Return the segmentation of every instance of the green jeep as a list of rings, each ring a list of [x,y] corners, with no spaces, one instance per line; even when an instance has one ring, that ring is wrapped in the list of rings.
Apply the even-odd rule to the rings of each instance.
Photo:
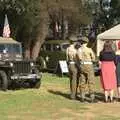
[[[32,87],[38,88],[40,87],[41,79],[41,74],[40,74],[36,65],[36,61],[30,60],[27,59],[27,60],[23,58],[22,53],[22,48],[21,43],[16,41],[11,38],[6,38],[0,37],[0,89],[7,90],[9,86],[11,86],[13,82],[17,82],[23,84],[27,83],[28,84]]]
[[[62,60],[66,60],[66,49],[70,44],[69,40],[47,40],[49,41],[45,41],[41,48],[39,60],[41,65],[41,69],[44,70],[42,69],[46,70],[51,71],[53,72],[53,71],[55,72],[59,61]]]

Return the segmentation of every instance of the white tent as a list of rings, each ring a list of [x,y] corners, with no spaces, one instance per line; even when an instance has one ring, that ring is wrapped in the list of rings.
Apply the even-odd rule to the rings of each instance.
[[[120,24],[117,25],[110,29],[105,31],[105,32],[102,33],[97,36],[97,56],[99,56],[99,52],[102,50],[104,43],[105,40],[111,40],[115,42],[116,43],[119,39],[120,41]]]

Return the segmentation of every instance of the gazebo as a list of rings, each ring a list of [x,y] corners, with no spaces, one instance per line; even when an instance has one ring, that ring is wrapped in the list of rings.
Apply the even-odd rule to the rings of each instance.
[[[117,43],[120,39],[120,24],[119,24],[115,26],[108,30],[107,30],[104,32],[100,34],[98,34],[97,39],[97,56],[99,56],[99,54],[103,47],[105,40],[110,40],[114,42],[116,45]]]

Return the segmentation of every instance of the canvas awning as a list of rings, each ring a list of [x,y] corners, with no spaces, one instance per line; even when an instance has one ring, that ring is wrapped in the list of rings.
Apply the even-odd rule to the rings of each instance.
[[[105,39],[103,40],[108,39],[106,40],[110,39],[108,40],[113,39],[111,40],[116,39],[120,39],[120,24],[117,25],[110,29],[102,33],[97,36],[98,39]]]
[[[120,40],[120,24],[119,24],[115,26],[110,29],[105,31],[105,32],[102,33],[97,36],[97,56],[99,56],[99,52],[102,50],[104,43],[105,40],[112,40],[113,41]]]

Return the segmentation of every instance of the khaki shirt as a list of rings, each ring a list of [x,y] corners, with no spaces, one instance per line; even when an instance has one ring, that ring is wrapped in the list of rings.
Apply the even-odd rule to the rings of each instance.
[[[74,46],[74,44],[71,45],[67,48],[66,53],[67,61],[75,61],[76,59],[76,55],[77,51]]]
[[[78,50],[77,52],[77,56],[79,60],[84,61],[95,61],[95,55],[92,49],[87,47],[87,44],[83,44]]]

